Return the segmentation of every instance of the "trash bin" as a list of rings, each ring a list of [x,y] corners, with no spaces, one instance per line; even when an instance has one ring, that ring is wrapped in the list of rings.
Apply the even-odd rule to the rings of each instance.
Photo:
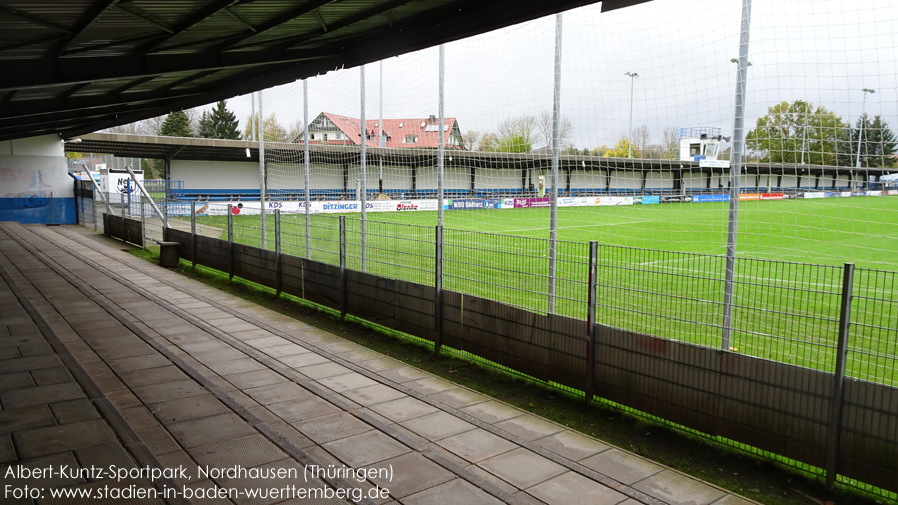
[[[180,242],[158,241],[159,246],[160,246],[159,261],[160,266],[167,267],[175,267],[179,265],[179,250]]]

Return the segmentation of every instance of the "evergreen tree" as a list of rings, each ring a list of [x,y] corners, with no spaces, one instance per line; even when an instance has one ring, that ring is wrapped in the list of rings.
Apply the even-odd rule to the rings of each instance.
[[[231,111],[227,109],[226,101],[222,100],[217,102],[215,106],[210,113],[204,113],[203,117],[200,121],[201,137],[203,128],[203,118],[207,118],[209,125],[210,134],[208,138],[212,138],[238,140],[241,138],[238,128],[238,121],[235,114]]]
[[[861,137],[860,162],[862,167],[885,167],[892,166],[895,162],[893,156],[898,148],[898,140],[885,121],[878,114],[872,120],[865,114],[857,120],[855,127],[850,132],[852,149],[850,153],[844,153],[842,157],[843,164],[847,166],[856,166],[859,136]]]
[[[202,114],[198,123],[198,127],[197,136],[203,138],[216,138],[215,133],[214,126],[212,121],[211,116],[208,112],[204,111]]]
[[[189,124],[189,119],[186,113],[182,110],[171,113],[167,115],[160,128],[159,134],[162,136],[185,137],[193,137]]]

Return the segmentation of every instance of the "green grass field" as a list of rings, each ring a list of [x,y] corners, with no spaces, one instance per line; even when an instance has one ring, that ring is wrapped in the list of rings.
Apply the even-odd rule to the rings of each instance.
[[[759,357],[825,370],[833,369],[838,323],[843,263],[857,263],[853,317],[851,376],[892,384],[898,383],[893,372],[898,354],[898,279],[898,197],[855,197],[835,199],[740,202],[738,254],[731,348]],[[722,307],[728,203],[673,203],[664,205],[560,208],[555,313],[586,319],[589,241],[598,241],[598,323],[718,348],[721,344]],[[540,312],[548,311],[549,209],[444,211],[444,287],[449,290],[485,297]],[[434,229],[437,212],[367,213],[365,270],[373,274],[433,285],[434,279]],[[339,264],[339,215],[311,215],[311,259]],[[299,256],[306,256],[305,215],[283,215],[282,220],[282,251]],[[362,270],[359,214],[349,214],[346,219],[348,268]],[[235,241],[256,245],[259,241],[259,216],[235,217]],[[274,218],[268,217],[267,247],[274,249]],[[205,223],[225,227],[225,216],[201,217]]]

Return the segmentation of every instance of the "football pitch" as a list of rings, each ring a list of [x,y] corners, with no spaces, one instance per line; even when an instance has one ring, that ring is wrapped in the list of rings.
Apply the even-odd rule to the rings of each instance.
[[[898,351],[894,329],[898,327],[898,279],[898,197],[856,197],[826,199],[740,202],[731,348],[745,354],[830,371],[835,363],[833,348],[837,338],[843,263],[856,263],[855,295],[860,297],[852,316],[855,348],[848,369],[850,376],[892,384]],[[597,321],[611,326],[717,348],[721,345],[728,202],[559,208],[554,313],[586,320],[587,308],[589,241],[598,241]],[[443,285],[447,290],[488,298],[539,312],[549,312],[549,208],[504,210],[487,209],[444,211]],[[346,214],[347,267],[385,277],[434,285],[436,212],[368,212],[363,255],[359,214]],[[310,217],[310,259],[339,265],[339,215],[315,214]],[[305,215],[281,215],[282,252],[306,257]],[[259,245],[259,216],[240,215],[235,218],[235,242]],[[266,219],[268,249],[274,249],[274,217]],[[224,227],[225,216],[202,217],[203,222]]]

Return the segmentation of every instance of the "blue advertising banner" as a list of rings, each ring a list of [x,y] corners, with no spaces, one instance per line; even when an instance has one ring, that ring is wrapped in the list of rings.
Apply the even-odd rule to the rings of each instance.
[[[448,209],[458,210],[459,209],[479,209],[484,208],[483,200],[479,199],[452,199],[448,206]],[[498,204],[499,200],[494,200]]]
[[[643,204],[660,204],[660,196],[643,196],[641,202]]]
[[[692,202],[725,202],[729,201],[729,194],[711,194],[709,195],[692,195]]]

